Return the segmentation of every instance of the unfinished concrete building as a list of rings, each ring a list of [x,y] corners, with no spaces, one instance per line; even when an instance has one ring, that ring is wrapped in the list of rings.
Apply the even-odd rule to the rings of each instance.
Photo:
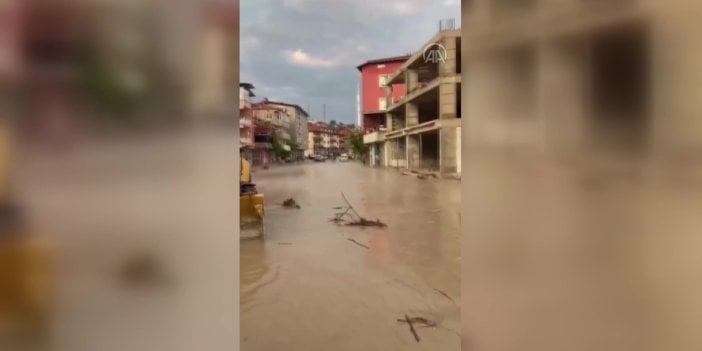
[[[388,105],[386,112],[386,122],[387,130],[384,135],[384,166],[454,173],[461,173],[461,101],[461,66],[460,62],[461,40],[460,30],[441,31],[409,58],[398,71],[389,78],[386,87],[388,101],[392,101],[393,85],[402,84],[406,89],[406,95],[398,101]]]
[[[516,150],[548,150],[628,155],[649,156],[672,150],[682,151],[702,147],[702,118],[702,100],[693,91],[701,79],[699,24],[700,2],[679,0],[667,1],[628,0],[623,1],[540,0],[475,0],[464,3],[465,36],[462,56],[467,59],[464,95],[468,129],[464,135],[464,146],[494,146]]]

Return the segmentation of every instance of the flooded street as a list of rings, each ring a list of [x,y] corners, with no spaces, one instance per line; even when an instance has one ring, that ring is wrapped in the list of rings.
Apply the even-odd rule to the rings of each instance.
[[[460,240],[460,181],[432,178],[423,180],[391,170],[372,169],[354,162],[346,163],[327,162],[288,165],[253,173],[253,181],[266,197],[265,239],[241,241],[241,343],[243,351],[276,350],[460,350]],[[329,221],[344,204],[342,192],[361,215],[369,219],[381,219],[388,228],[367,228],[340,226]],[[436,329],[416,326],[421,342],[415,340],[406,323],[397,322],[406,316],[427,318],[438,323]],[[283,208],[280,204],[291,196],[302,206],[300,210]]]

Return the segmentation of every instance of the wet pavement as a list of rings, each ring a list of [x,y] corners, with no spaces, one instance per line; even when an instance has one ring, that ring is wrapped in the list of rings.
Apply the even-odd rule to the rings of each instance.
[[[373,169],[354,162],[345,163],[327,162],[289,165],[254,172],[253,181],[266,198],[265,238],[241,241],[241,343],[243,351],[283,350],[460,350],[460,224],[460,181],[404,176],[395,170]],[[342,191],[360,215],[370,219],[381,219],[388,228],[366,228],[339,226],[329,221],[337,211],[335,207],[344,206]],[[435,328],[416,327],[421,342],[415,340],[407,325],[396,320],[405,316],[426,318],[437,323]],[[300,210],[283,208],[280,204],[292,196],[301,206]]]

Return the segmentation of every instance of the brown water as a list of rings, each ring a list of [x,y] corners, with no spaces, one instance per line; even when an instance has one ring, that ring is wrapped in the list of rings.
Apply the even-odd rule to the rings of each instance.
[[[284,166],[254,173],[253,180],[266,197],[265,239],[241,242],[241,343],[243,351],[286,350],[460,350],[460,225],[460,182],[455,180],[419,179],[392,170],[372,169],[356,163],[326,162]],[[329,221],[344,203],[342,192],[361,215],[370,219],[379,219],[389,226],[383,229],[339,226]],[[437,322],[438,328],[417,328],[421,342],[416,342],[407,325],[396,320],[405,316],[423,317]],[[280,204],[291,196],[302,206],[299,210],[283,208]],[[369,247],[365,248],[347,239],[351,239]]]

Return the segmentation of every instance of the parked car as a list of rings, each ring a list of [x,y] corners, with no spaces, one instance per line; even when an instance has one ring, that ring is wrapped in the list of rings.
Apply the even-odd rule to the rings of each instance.
[[[317,162],[325,162],[327,158],[322,155],[316,155],[314,159],[316,163]]]
[[[349,160],[349,158],[347,154],[343,154],[339,156],[337,160],[340,162],[345,162]]]

